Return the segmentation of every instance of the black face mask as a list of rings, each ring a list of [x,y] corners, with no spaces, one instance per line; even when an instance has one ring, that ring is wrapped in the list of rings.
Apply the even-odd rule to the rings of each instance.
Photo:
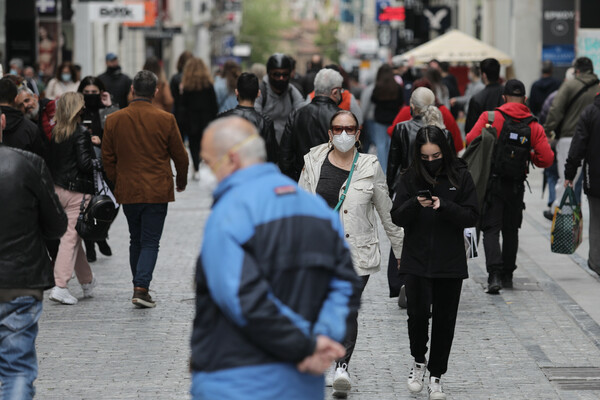
[[[101,104],[101,95],[99,94],[84,94],[84,98],[85,106],[88,109],[96,109],[100,108]]]
[[[107,67],[107,71],[110,75],[111,74],[118,72],[120,70],[120,66],[110,66],[112,67]]]
[[[422,160],[423,165],[424,167],[428,172],[430,176],[435,177],[437,172],[439,171],[443,164],[443,158],[439,158],[431,161],[427,160]]]
[[[280,92],[286,91],[289,85],[289,80],[277,80],[269,78],[269,82],[271,86]]]

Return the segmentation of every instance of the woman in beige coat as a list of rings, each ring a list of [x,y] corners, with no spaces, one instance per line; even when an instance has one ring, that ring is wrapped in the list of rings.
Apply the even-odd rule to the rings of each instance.
[[[392,248],[398,259],[401,253],[403,234],[403,230],[392,223],[390,213],[392,203],[389,197],[385,175],[375,155],[358,153],[356,146],[360,135],[357,118],[350,111],[340,110],[331,118],[329,134],[330,142],[314,147],[304,158],[305,164],[298,184],[307,191],[321,195],[330,206],[339,212],[344,228],[345,236],[350,248],[356,272],[362,277],[364,290],[370,275],[380,270],[381,255],[379,247],[378,228],[375,212],[379,214],[383,226],[391,242]],[[349,322],[344,344],[346,348],[346,355],[337,362],[333,383],[334,396],[345,397],[351,388],[351,382],[347,370],[357,337],[357,319]]]

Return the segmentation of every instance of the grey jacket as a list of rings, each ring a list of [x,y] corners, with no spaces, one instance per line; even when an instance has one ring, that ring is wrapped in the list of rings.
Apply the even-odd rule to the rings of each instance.
[[[598,83],[590,87],[571,104],[574,97],[580,89],[598,79],[596,75],[590,72],[584,72],[574,79],[564,82],[560,87],[553,101],[544,126],[544,130],[548,133],[554,131],[561,123],[560,132],[555,132],[558,137],[573,137],[580,114],[587,105],[592,104],[595,96],[599,89]],[[564,114],[568,111],[567,115]]]

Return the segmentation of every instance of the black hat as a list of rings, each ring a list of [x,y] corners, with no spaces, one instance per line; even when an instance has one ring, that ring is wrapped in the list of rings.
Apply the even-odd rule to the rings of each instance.
[[[503,94],[508,96],[523,97],[525,96],[525,89],[524,85],[521,81],[514,79],[512,79],[507,81],[504,87]]]

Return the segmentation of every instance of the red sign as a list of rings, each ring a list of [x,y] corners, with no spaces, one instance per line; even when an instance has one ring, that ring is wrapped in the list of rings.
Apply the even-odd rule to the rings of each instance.
[[[405,7],[396,7],[388,6],[382,10],[379,16],[379,21],[405,21]]]

